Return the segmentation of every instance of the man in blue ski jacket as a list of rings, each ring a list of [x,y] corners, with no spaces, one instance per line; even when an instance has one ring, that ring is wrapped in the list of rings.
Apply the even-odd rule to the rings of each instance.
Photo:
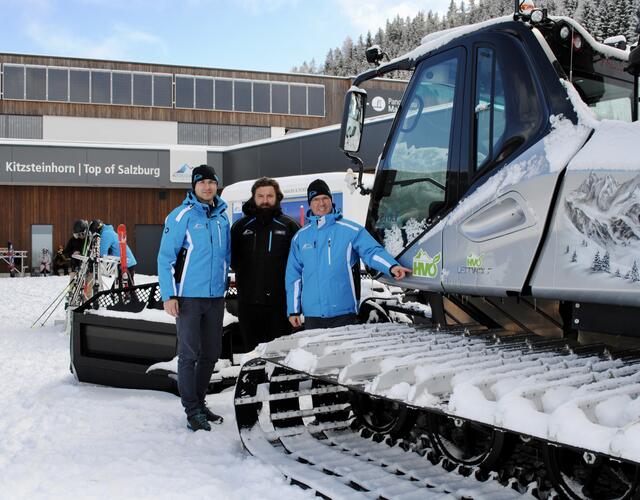
[[[206,392],[216,363],[221,352],[222,329],[224,310],[224,296],[230,259],[230,228],[225,201],[217,195],[218,179],[213,168],[204,164],[192,170],[192,188],[182,203],[166,217],[158,258],[158,269],[160,289],[165,312],[176,318],[178,342],[178,388],[187,418],[187,427],[192,430],[212,430],[209,422],[222,423],[223,418],[210,410],[205,403]]]
[[[98,233],[100,236],[100,246],[99,251],[101,256],[107,256],[111,255],[117,257],[121,256],[119,240],[116,232],[112,225],[103,223],[100,219],[94,219],[89,226],[89,233]],[[126,247],[126,253],[128,274],[131,284],[133,284],[135,273],[135,267],[137,262],[128,244]]]
[[[289,320],[294,327],[302,326],[300,315],[304,313],[305,329],[328,328],[356,323],[359,304],[351,271],[353,265],[361,259],[370,267],[401,280],[410,270],[401,266],[361,225],[343,218],[333,204],[330,189],[322,179],[316,179],[308,186],[307,193],[310,209],[307,214],[308,224],[296,233],[291,244],[285,277]]]

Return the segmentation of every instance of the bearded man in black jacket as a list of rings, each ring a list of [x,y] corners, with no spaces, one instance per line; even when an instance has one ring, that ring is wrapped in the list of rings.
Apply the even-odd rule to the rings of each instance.
[[[238,293],[238,309],[240,329],[244,344],[247,351],[253,350],[257,344],[272,340],[277,337],[291,333],[291,326],[287,317],[285,285],[285,272],[291,240],[300,226],[291,218],[283,214],[280,204],[283,195],[276,180],[263,176],[254,183],[251,190],[252,196],[243,206],[244,217],[236,222],[231,229],[231,241],[232,267],[236,274],[236,282]]]

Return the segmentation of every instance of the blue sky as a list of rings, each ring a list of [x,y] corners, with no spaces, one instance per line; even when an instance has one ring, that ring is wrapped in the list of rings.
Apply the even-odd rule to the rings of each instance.
[[[420,10],[445,11],[449,0],[183,0],[0,0],[2,19],[0,30],[0,52],[77,57],[237,69],[289,72],[292,67],[314,58],[320,64],[329,49],[340,45],[347,36],[354,38],[368,30],[375,31],[387,19],[396,15],[411,16]]]

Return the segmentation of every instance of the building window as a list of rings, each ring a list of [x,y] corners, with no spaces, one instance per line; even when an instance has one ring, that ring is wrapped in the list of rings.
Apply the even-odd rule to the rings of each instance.
[[[91,70],[91,102],[99,104],[111,104],[111,73],[104,71],[95,71]]]
[[[48,68],[47,89],[47,99],[50,101],[68,101],[69,73],[68,69],[62,69]]]
[[[152,106],[152,76],[149,74],[141,74],[135,73],[133,76],[133,104],[139,106]]]
[[[227,80],[215,79],[215,109],[220,110],[226,110],[231,111],[233,108],[233,80]]]
[[[70,81],[70,102],[88,103],[90,99],[90,74],[88,71],[80,70],[71,70],[69,75]]]
[[[319,116],[325,116],[325,90],[323,85],[211,77],[181,74],[177,75],[109,70],[37,66],[33,65],[3,64],[2,95],[3,99],[63,102],[163,107],[172,108],[212,110]]]
[[[253,111],[261,113],[271,113],[270,98],[270,83],[253,82]]]
[[[194,108],[194,77],[176,76],[176,99],[175,103],[177,108]]]
[[[279,84],[273,83],[271,86],[271,108],[273,113],[284,114],[289,114],[289,85],[283,84]]]
[[[214,108],[213,79],[209,78],[196,78],[195,83],[195,98],[196,102],[195,107],[199,109],[206,109],[210,110]]]
[[[153,105],[159,107],[173,107],[172,76],[168,75],[161,75],[153,74]]]
[[[251,82],[247,81],[234,81],[234,110],[239,111],[248,112],[252,110],[251,95],[252,90],[251,86]]]
[[[26,67],[26,100],[33,100],[42,101],[46,100],[46,68],[42,67]]]
[[[290,113],[297,115],[307,115],[307,86],[299,85],[290,85]]]
[[[4,64],[3,93],[3,97],[6,99],[24,99],[25,94],[24,83],[24,66],[18,66],[8,65]]]
[[[325,97],[324,86],[308,86],[308,114],[312,116],[325,116]]]
[[[132,76],[130,73],[112,72],[112,103],[120,105],[131,105],[132,99]]]

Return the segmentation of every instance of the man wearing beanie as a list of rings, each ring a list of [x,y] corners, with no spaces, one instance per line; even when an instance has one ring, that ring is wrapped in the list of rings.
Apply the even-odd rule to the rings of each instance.
[[[343,218],[339,210],[335,209],[329,187],[322,179],[316,179],[308,186],[307,195],[310,208],[307,214],[308,223],[293,237],[286,270],[287,308],[290,322],[295,327],[301,326],[303,313],[305,329],[338,327],[356,323],[359,306],[351,269],[361,259],[370,267],[401,280],[410,270],[403,267],[359,224]]]
[[[192,430],[212,430],[209,422],[222,423],[223,418],[210,410],[205,403],[206,392],[216,363],[221,351],[222,325],[224,310],[224,296],[230,259],[230,231],[225,202],[217,195],[218,179],[213,168],[207,165],[201,165],[192,170],[192,187],[182,204],[172,211],[166,218],[158,257],[158,269],[160,289],[165,311],[176,318],[178,342],[178,387],[183,407],[187,416],[187,427]]]
[[[245,216],[234,223],[231,230],[232,246],[232,265],[235,275],[238,294],[238,318],[244,346],[247,351],[253,350],[257,344],[270,341],[277,337],[291,333],[291,327],[287,315],[285,285],[284,277],[291,240],[299,228],[298,223],[283,213],[280,205],[283,195],[277,180],[263,177],[255,181],[251,189],[252,197],[241,206]]]

